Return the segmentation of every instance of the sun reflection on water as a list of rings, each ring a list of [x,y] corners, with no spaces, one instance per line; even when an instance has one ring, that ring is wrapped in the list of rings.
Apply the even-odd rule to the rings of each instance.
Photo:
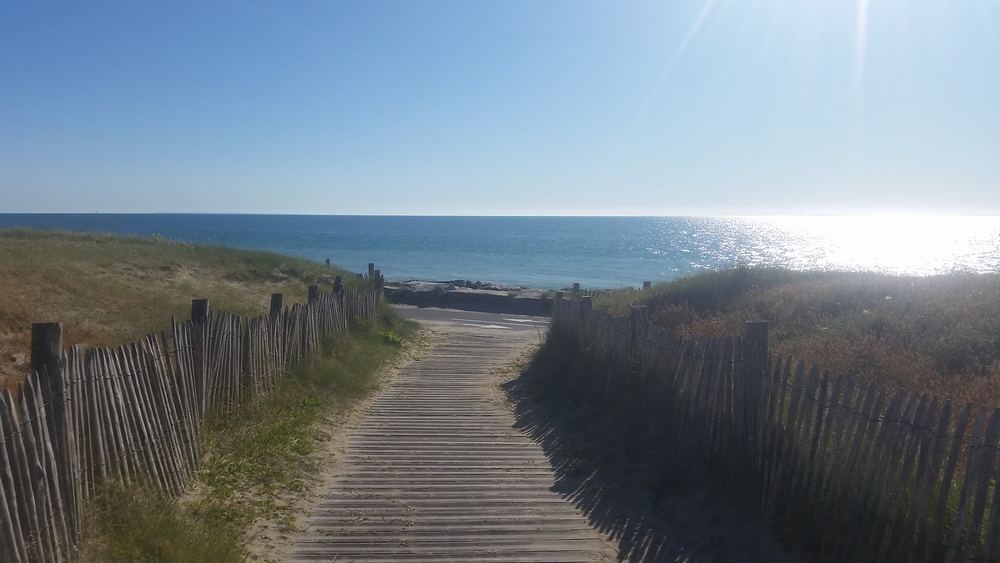
[[[1000,264],[1000,217],[918,216],[774,216],[746,218],[735,221],[736,230],[744,230],[744,236],[727,237],[736,245],[743,239],[745,249],[757,249],[757,255],[734,256],[738,262],[779,264],[796,269],[825,269],[874,271],[898,274],[927,275],[959,271],[988,272],[997,271]]]

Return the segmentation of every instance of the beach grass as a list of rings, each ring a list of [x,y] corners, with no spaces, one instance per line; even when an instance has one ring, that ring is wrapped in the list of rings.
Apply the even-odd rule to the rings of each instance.
[[[646,305],[652,323],[685,336],[704,337],[740,334],[746,321],[769,320],[771,351],[779,357],[789,356],[837,373],[848,374],[917,392],[926,392],[955,400],[1000,405],[1000,274],[956,274],[928,276],[899,276],[865,272],[802,272],[770,267],[741,267],[706,272],[655,285],[650,289],[603,292],[595,298],[595,307],[621,316],[633,305]]]
[[[209,413],[202,436],[205,458],[192,492],[180,500],[164,496],[138,482],[128,487],[109,481],[87,507],[80,547],[80,561],[246,561],[247,534],[256,521],[266,520],[287,528],[293,527],[297,501],[307,492],[308,476],[316,471],[316,454],[325,438],[321,428],[347,413],[358,401],[376,390],[385,367],[415,340],[417,324],[398,318],[384,302],[376,322],[355,324],[344,337],[322,343],[322,353],[296,367],[267,399],[227,414]],[[213,310],[253,316],[268,312],[271,293],[285,293],[287,304],[305,301],[311,283],[329,287],[340,274],[348,287],[362,283],[356,275],[306,260],[274,253],[181,243],[162,239],[13,229],[0,232],[0,330],[0,363],[5,385],[13,387],[27,374],[31,322],[62,321],[65,345],[116,346],[169,327],[170,318],[187,319],[194,298],[209,298]]]
[[[205,458],[193,493],[179,500],[161,497],[147,488],[109,485],[92,505],[81,547],[81,562],[161,561],[165,563],[195,561],[241,562],[247,560],[247,533],[257,522],[266,521],[284,535],[294,530],[300,508],[297,503],[309,493],[310,476],[319,473],[322,457],[315,455],[328,437],[322,429],[339,420],[359,401],[377,390],[385,367],[399,354],[401,345],[411,345],[417,337],[417,324],[397,317],[385,307],[377,322],[354,325],[345,337],[324,342],[320,354],[294,369],[268,399],[242,408],[225,416],[208,416],[203,439]]]
[[[256,317],[268,311],[271,293],[284,293],[286,304],[306,301],[309,284],[331,287],[335,275],[342,275],[347,285],[361,282],[355,275],[308,260],[264,251],[241,250],[218,246],[190,244],[163,239],[97,234],[10,229],[0,231],[0,350],[0,389],[16,385],[28,372],[31,323],[42,322],[63,322],[63,345],[114,346],[139,339],[150,332],[168,329],[171,317],[187,320],[192,299],[209,297],[211,309]]]

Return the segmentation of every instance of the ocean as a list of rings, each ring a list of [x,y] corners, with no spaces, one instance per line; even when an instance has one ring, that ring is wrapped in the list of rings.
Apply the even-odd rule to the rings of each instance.
[[[925,275],[954,272],[1000,272],[1000,216],[764,216],[742,217],[461,217],[183,214],[0,214],[0,226],[156,236],[174,240],[276,251],[321,262],[326,259],[349,271],[364,272],[372,261],[389,281],[462,279],[545,289],[560,289],[579,282],[584,288],[640,287],[643,281],[658,282],[701,271],[739,265],[777,265],[797,269],[827,269]]]

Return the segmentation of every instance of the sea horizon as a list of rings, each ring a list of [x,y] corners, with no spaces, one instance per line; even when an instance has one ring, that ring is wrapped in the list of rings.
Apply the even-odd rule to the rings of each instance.
[[[348,271],[365,272],[370,261],[391,281],[448,281],[461,279],[543,289],[562,289],[576,283],[589,288],[640,287],[645,280],[655,283],[706,270],[739,265],[766,265],[805,269],[864,271],[914,275],[928,275],[955,272],[1000,272],[1000,215],[855,214],[717,215],[712,216],[368,215],[201,213],[152,212],[148,213],[23,213],[0,213],[0,228],[15,227],[162,237],[173,240],[279,252],[322,262],[327,259]]]

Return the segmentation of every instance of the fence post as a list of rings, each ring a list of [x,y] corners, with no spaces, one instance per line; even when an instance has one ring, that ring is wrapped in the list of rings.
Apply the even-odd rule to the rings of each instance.
[[[383,278],[382,278],[380,270],[376,269],[375,271],[374,269],[374,283],[376,287],[380,287],[382,286]]]
[[[43,423],[48,427],[54,455],[58,466],[65,469],[52,476],[58,483],[60,502],[66,511],[70,529],[69,533],[75,534],[78,524],[70,516],[76,513],[74,494],[69,493],[75,484],[71,482],[73,469],[71,465],[65,398],[65,389],[62,359],[62,323],[54,323],[33,323],[31,327],[30,362],[30,369],[38,373],[43,403],[46,408],[46,419]],[[61,518],[64,516],[56,513],[55,518]]]
[[[191,320],[197,323],[204,323],[209,317],[209,299],[193,299],[191,307]]]
[[[573,294],[577,296],[579,296],[580,292],[580,283],[577,282],[573,284]]]
[[[765,400],[761,392],[763,388],[763,379],[768,377],[769,348],[768,339],[768,321],[750,321],[745,323],[743,341],[743,347],[742,369],[738,370],[740,377],[736,381],[742,388],[743,405],[742,421],[743,429],[738,438],[745,452],[749,452],[760,425],[764,423],[761,419],[762,406],[760,403]]]
[[[643,290],[650,289],[652,284],[652,282],[650,281],[643,281]]]
[[[329,258],[326,258],[325,260],[325,264],[327,268],[331,267],[331,262]]]
[[[342,315],[344,312],[344,297],[345,291],[342,276],[335,276],[333,287],[333,292],[335,296],[339,302],[341,313]]]
[[[283,293],[273,293],[271,296],[269,316],[273,318],[272,319],[282,314],[284,308],[283,297]]]
[[[590,328],[590,321],[593,309],[593,302],[591,296],[584,296],[580,298],[579,304],[580,316],[579,336],[583,338],[585,334],[589,335],[590,334],[585,332],[585,328]]]
[[[207,349],[209,328],[208,324],[210,308],[208,299],[193,299],[191,307],[191,318],[194,340],[194,347],[193,351],[195,366],[195,378],[199,396],[200,408],[199,418],[207,412],[208,404],[208,358]]]
[[[317,299],[319,294],[319,289],[318,285],[309,285],[308,288],[308,302],[311,302]]]
[[[632,306],[630,309],[630,350],[631,359],[636,368],[641,371],[641,358],[638,357],[641,348],[640,337],[644,340],[646,336],[646,328],[648,324],[648,311],[646,306]]]
[[[564,305],[564,291],[556,291],[554,294],[553,306],[552,311],[553,324],[557,324],[561,316],[560,308]]]
[[[376,263],[372,262],[368,264],[368,274],[369,278],[374,278],[375,274],[375,264]]]
[[[768,321],[747,321],[744,327],[744,376],[752,376],[759,377],[766,372],[769,352],[768,345]]]

